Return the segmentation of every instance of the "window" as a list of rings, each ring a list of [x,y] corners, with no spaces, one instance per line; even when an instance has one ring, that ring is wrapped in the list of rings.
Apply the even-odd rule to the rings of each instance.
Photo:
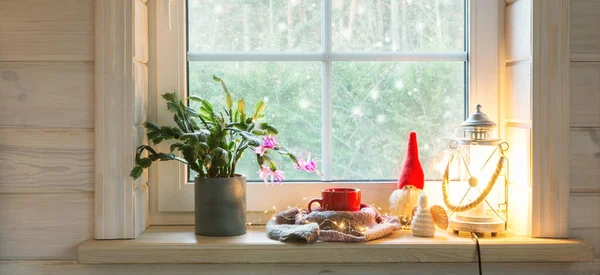
[[[488,74],[483,65],[475,66],[474,46],[477,39],[468,39],[474,32],[488,34],[493,38],[482,35],[480,54],[497,57],[497,21],[477,28],[468,20],[476,13],[472,8],[476,3],[463,0],[391,0],[371,1],[349,0],[304,0],[216,1],[183,0],[160,3],[157,7],[157,94],[177,90],[183,95],[198,95],[216,102],[224,102],[223,94],[211,79],[214,74],[224,79],[235,97],[244,98],[248,106],[260,98],[268,100],[268,121],[280,130],[279,141],[300,154],[310,152],[318,162],[324,177],[298,172],[286,161],[279,162],[287,177],[284,186],[268,188],[261,184],[248,184],[248,210],[263,210],[275,205],[279,207],[302,204],[294,199],[319,195],[320,181],[334,181],[327,186],[344,185],[380,191],[376,204],[385,205],[403,160],[408,131],[417,131],[419,135],[420,155],[428,180],[441,179],[440,163],[446,160],[449,140],[460,134],[459,126],[468,111],[470,99],[491,107],[487,112],[492,119],[497,119],[497,77],[497,63],[488,63],[492,69]],[[174,162],[159,163],[159,211],[193,211],[192,183],[185,167]],[[244,156],[237,171],[247,175],[249,180],[257,180],[256,167],[252,157]],[[170,123],[171,117],[158,105],[158,123]],[[479,5],[489,12],[497,12],[497,6],[488,3]],[[478,75],[487,76],[483,85],[473,79]],[[271,202],[262,202],[260,196],[277,197]],[[485,90],[491,94],[476,93]]]
[[[324,181],[367,181],[396,179],[403,159],[408,131],[418,131],[421,157],[429,179],[442,178],[435,165],[446,158],[447,141],[457,135],[457,127],[464,118],[466,55],[465,38],[465,0],[322,1],[316,0],[207,1],[191,0],[187,2],[188,93],[222,103],[225,97],[212,80],[212,74],[222,77],[236,96],[244,98],[250,105],[261,97],[268,102],[267,113],[269,122],[280,129],[279,140],[298,154],[310,152],[320,165]],[[255,157],[248,150],[238,166],[238,171],[252,180],[257,180]],[[289,180],[319,180],[315,175],[295,171],[289,162],[283,160],[279,162]]]

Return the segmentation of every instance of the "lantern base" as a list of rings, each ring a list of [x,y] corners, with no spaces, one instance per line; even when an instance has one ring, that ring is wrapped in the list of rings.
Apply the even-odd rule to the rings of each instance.
[[[504,232],[506,223],[502,220],[497,220],[484,222],[478,221],[470,221],[463,218],[459,220],[459,219],[453,217],[449,219],[449,228],[452,230],[454,234],[458,234],[460,232],[472,232],[477,234],[481,236],[485,233],[491,233],[492,237],[496,237],[499,232]]]

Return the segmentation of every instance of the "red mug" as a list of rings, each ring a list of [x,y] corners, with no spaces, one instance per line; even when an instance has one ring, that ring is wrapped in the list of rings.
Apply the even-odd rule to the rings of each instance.
[[[361,190],[357,188],[326,188],[321,190],[322,198],[316,198],[311,200],[308,205],[308,213],[312,212],[311,207],[314,202],[318,202],[324,210],[341,211],[359,211],[361,208]]]

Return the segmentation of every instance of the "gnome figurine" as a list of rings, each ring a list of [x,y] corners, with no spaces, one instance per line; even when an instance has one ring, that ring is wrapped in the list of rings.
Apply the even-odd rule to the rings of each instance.
[[[417,138],[415,132],[411,132],[409,135],[408,146],[405,160],[398,182],[398,189],[392,193],[389,199],[390,205],[390,209],[393,215],[398,216],[402,220],[409,222],[412,221],[413,209],[417,204],[419,196],[423,192],[424,184],[424,173],[419,159],[418,152]]]

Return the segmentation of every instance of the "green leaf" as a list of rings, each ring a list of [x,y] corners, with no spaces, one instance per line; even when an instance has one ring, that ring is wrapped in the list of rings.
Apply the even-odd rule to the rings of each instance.
[[[257,137],[250,133],[245,131],[239,131],[238,133],[247,141],[250,146],[258,146],[260,145],[260,141]]]
[[[161,137],[159,137],[152,140],[152,142],[156,145],[161,143],[164,139]]]
[[[160,129],[154,130],[154,129],[152,130],[147,132],[147,137],[152,140],[160,136],[161,134]]]
[[[229,160],[229,156],[227,151],[225,149],[218,147],[214,149],[212,153],[213,159],[213,163],[218,166],[223,166],[227,164]]]
[[[276,134],[278,134],[278,130],[274,127],[269,125],[265,127],[265,130],[270,134],[278,135]]]
[[[255,121],[259,118],[259,115],[263,112],[266,107],[266,103],[261,99],[256,104],[254,109],[255,111],[254,115],[252,120]]]
[[[152,122],[148,121],[144,123],[144,125],[147,129],[151,130],[157,130],[161,128],[156,124]]]
[[[198,136],[194,133],[186,133],[182,135],[181,134],[180,140],[184,141],[193,146],[197,145],[199,141],[199,140]]]
[[[130,174],[131,177],[135,179],[138,179],[141,175],[143,172],[143,168],[141,166],[137,166],[133,168]]]
[[[191,116],[194,117],[199,117],[199,115],[196,111],[191,108],[186,108],[186,113]]]
[[[205,152],[209,150],[209,148],[208,144],[204,142],[200,142],[198,145],[198,147],[201,152]]]
[[[245,125],[247,124],[240,122],[236,122],[238,123],[231,123],[226,126],[226,128],[236,127],[234,128],[241,130],[245,130],[247,126]]]
[[[154,154],[158,153],[151,147],[146,145],[141,145],[137,148],[141,151],[140,152],[145,149],[146,150],[153,154]]]
[[[211,148],[216,148],[218,146],[219,142],[216,138],[216,137],[212,135],[208,135],[210,136],[207,136],[207,142],[206,140],[207,145]]]
[[[179,108],[177,104],[173,102],[167,102],[167,108],[170,112],[175,113],[177,113],[179,110]]]
[[[209,114],[214,112],[213,110],[213,106],[207,101],[203,101],[202,104],[201,110],[203,110],[209,113]]]
[[[221,84],[222,87],[225,93],[228,94],[230,93],[225,84],[223,80],[220,78],[214,75],[213,76],[213,80]]]
[[[165,100],[170,101],[174,101],[176,97],[176,92],[172,92],[174,93],[166,93],[161,95]]]
[[[173,160],[177,160],[183,162],[183,163],[187,163],[187,161],[186,160],[176,156],[173,154],[162,153],[158,153],[154,155],[152,156],[154,156],[160,160],[163,161]]]
[[[205,100],[200,97],[196,96],[190,96],[187,98],[193,101],[199,102],[203,102]]]
[[[138,165],[144,168],[147,168],[151,166],[152,162],[153,161],[149,158],[141,158],[137,163]]]
[[[170,146],[170,150],[171,154],[175,149],[180,149],[180,150],[186,145],[182,143],[175,143]]]
[[[200,130],[200,127],[196,121],[197,120],[191,119],[190,118],[190,122],[192,126],[193,130]]]
[[[201,171],[201,168],[197,165],[194,153],[194,151],[193,147],[189,146],[185,146],[182,151],[183,155],[189,166],[192,170],[197,171]]]
[[[267,133],[263,130],[257,129],[255,129],[251,131],[252,134],[258,136],[264,135]]]

